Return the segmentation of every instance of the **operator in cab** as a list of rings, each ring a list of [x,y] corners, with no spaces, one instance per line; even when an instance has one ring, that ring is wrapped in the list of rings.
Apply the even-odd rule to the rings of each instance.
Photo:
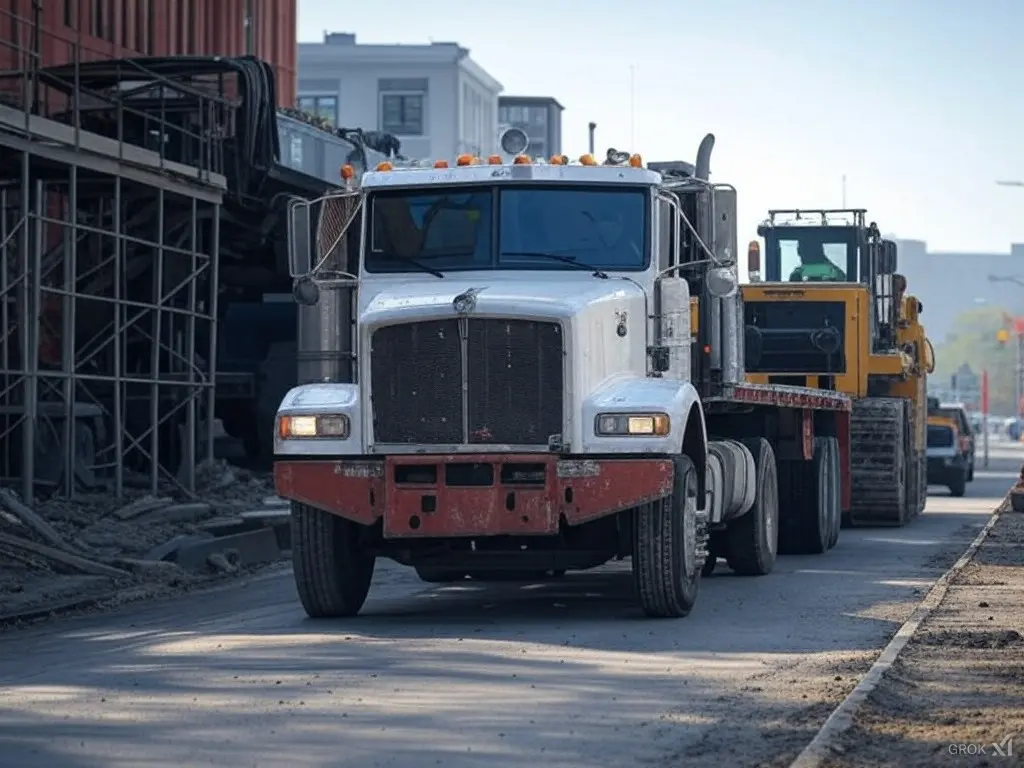
[[[823,244],[819,242],[813,242],[799,241],[798,246],[798,253],[801,265],[794,269],[789,278],[790,282],[816,281],[839,282],[847,281],[845,273],[825,256]]]

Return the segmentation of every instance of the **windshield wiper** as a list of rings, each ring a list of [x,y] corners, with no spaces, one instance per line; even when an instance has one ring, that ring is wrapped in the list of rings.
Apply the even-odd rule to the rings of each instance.
[[[541,258],[545,258],[561,262],[577,268],[591,271],[594,277],[604,279],[608,279],[608,275],[600,269],[579,261],[575,257],[551,252],[537,251],[503,251],[499,256],[519,256]]]
[[[439,278],[444,278],[445,276],[442,272],[434,268],[414,257],[393,253],[379,253],[386,258],[391,258],[401,260],[411,264],[415,266],[421,270],[431,274]]]

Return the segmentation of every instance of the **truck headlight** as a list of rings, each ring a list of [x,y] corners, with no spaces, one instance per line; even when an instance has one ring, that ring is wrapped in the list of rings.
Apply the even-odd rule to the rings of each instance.
[[[277,434],[282,439],[311,439],[322,438],[343,439],[348,437],[350,424],[347,415],[283,415],[278,417],[277,424]]]
[[[595,422],[595,433],[600,436],[664,436],[670,433],[670,417],[664,413],[607,413],[597,415]]]

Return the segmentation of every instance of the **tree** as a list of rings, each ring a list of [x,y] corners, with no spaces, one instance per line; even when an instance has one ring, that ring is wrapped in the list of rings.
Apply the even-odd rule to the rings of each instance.
[[[1017,361],[1016,339],[1011,332],[1008,342],[1001,343],[998,337],[1000,329],[1007,329],[1010,315],[1001,307],[982,307],[961,313],[954,321],[954,332],[949,335],[947,342],[935,348],[936,370],[930,379],[944,384],[950,381],[952,375],[965,363],[980,377],[983,371],[988,370],[990,397],[990,412],[997,414],[1011,414],[1015,412],[1014,402],[1016,391],[1014,380]]]

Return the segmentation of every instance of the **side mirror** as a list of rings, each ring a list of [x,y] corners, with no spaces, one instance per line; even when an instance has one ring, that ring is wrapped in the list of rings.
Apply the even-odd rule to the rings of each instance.
[[[318,284],[310,277],[306,276],[295,278],[293,286],[293,297],[300,306],[314,306],[319,302],[320,290]]]
[[[728,298],[735,294],[738,288],[738,281],[731,269],[724,267],[709,269],[706,274],[707,287],[710,294],[717,298]]]
[[[287,229],[289,269],[291,278],[301,278],[311,274],[313,267],[312,222],[311,203],[301,199],[294,199],[288,202]]]

